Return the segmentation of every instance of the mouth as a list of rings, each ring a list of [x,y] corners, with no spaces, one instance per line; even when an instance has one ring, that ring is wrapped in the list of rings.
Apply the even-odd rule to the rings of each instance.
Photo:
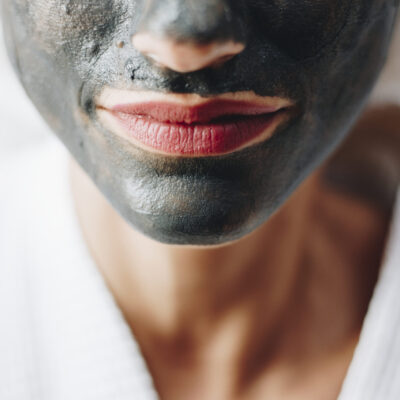
[[[289,119],[293,103],[286,99],[275,97],[261,97],[246,92],[222,95],[211,99],[202,98],[196,95],[171,95],[141,92],[137,93],[106,88],[106,92],[101,95],[96,107],[99,120],[108,130],[124,138],[145,150],[167,155],[193,157],[222,155],[237,151],[253,144],[269,139],[281,124]]]

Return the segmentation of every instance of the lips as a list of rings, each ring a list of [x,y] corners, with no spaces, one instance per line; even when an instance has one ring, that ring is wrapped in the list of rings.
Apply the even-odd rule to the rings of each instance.
[[[149,150],[177,156],[207,156],[224,154],[232,152],[259,141],[269,138],[287,115],[287,108],[280,105],[268,105],[242,101],[224,100],[213,100],[199,105],[189,106],[175,103],[151,101],[152,102],[119,104],[109,107],[97,107],[107,127],[131,141]]]

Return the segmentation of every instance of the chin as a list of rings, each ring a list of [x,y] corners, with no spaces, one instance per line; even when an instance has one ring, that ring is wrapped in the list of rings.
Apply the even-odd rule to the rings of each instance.
[[[249,207],[243,206],[235,208],[231,207],[227,209],[226,205],[219,207],[217,204],[209,205],[204,204],[198,208],[198,212],[189,214],[186,209],[179,213],[162,213],[152,214],[139,212],[125,209],[120,212],[122,216],[133,228],[148,237],[154,240],[165,244],[174,245],[197,246],[220,246],[240,239],[250,233],[259,225],[254,218],[254,214]],[[121,209],[117,205],[116,210]]]
[[[141,220],[139,224],[135,219],[133,228],[138,230],[149,238],[164,244],[184,246],[220,246],[241,239],[252,231],[247,226],[246,220],[241,224],[237,224],[224,223],[223,218],[219,217],[214,220],[209,216],[203,219],[198,216],[156,216],[153,218],[148,219],[145,225]]]

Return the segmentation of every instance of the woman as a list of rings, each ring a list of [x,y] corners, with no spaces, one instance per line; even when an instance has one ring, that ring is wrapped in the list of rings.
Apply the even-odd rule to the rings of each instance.
[[[6,161],[4,170],[3,243],[5,285],[1,311],[10,321],[2,332],[1,398],[82,399],[275,399],[395,399],[400,395],[396,351],[396,312],[384,317],[392,298],[393,275],[383,275],[377,288],[386,293],[373,302],[363,329],[363,323],[380,268],[398,184],[398,137],[384,121],[398,119],[398,108],[367,112],[344,147],[322,166],[321,162],[337,147],[360,112],[384,63],[399,5],[390,0],[360,0],[305,2],[208,0],[200,2],[178,1],[3,0],[3,22],[9,55],[28,95],[76,160],[68,183],[63,152],[54,142]],[[388,329],[386,340],[372,337],[374,327]],[[380,370],[369,369],[366,360],[376,362]],[[368,358],[364,347],[378,349]]]

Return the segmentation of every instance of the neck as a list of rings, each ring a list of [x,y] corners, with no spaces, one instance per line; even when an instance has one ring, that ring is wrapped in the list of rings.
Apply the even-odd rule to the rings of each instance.
[[[236,376],[235,380],[248,379],[239,373],[252,374],[256,372],[248,367],[249,363],[256,369],[276,358],[276,352],[281,348],[299,350],[301,340],[312,345],[314,351],[316,342],[325,345],[320,339],[325,328],[333,341],[346,329],[334,329],[326,327],[326,315],[338,309],[338,301],[345,303],[352,300],[344,295],[338,300],[337,291],[343,291],[342,279],[337,284],[325,276],[324,281],[310,279],[310,267],[304,263],[304,243],[317,177],[313,177],[303,184],[287,203],[260,228],[241,240],[222,246],[201,248],[165,245],[147,238],[130,227],[113,209],[79,167],[73,163],[72,172],[72,187],[79,218],[89,249],[142,349],[154,377],[159,369],[163,373],[168,370],[171,360],[184,366],[203,365],[211,362],[237,366],[236,375],[231,371],[223,376]],[[308,314],[310,298],[310,281],[315,281],[317,289],[313,291],[317,305]],[[319,308],[323,311],[320,326],[310,323]],[[346,280],[346,275],[332,269],[336,275]],[[316,338],[310,338],[310,332],[319,332]],[[346,312],[341,312],[340,318],[347,320]],[[351,287],[348,293],[356,293]],[[329,297],[329,301],[323,303],[323,299]],[[308,332],[301,331],[307,326]],[[304,347],[306,353],[311,348]],[[232,386],[232,381],[224,386]],[[336,325],[342,327],[340,320]]]
[[[307,196],[303,191],[290,201],[296,202],[296,211],[301,208],[301,212],[293,212],[293,207],[286,207],[272,217],[265,225],[241,240],[220,246],[201,247],[165,245],[148,238],[133,229],[118,215],[75,162],[72,168],[72,185],[80,222],[91,252],[117,299],[130,316],[143,313],[147,323],[161,332],[173,332],[181,326],[193,326],[192,321],[203,326],[211,326],[232,311],[257,298],[257,303],[261,300],[258,296],[263,295],[263,303],[275,308],[267,314],[273,315],[280,311],[289,298],[299,272],[297,261],[302,239],[301,231],[306,216]]]

